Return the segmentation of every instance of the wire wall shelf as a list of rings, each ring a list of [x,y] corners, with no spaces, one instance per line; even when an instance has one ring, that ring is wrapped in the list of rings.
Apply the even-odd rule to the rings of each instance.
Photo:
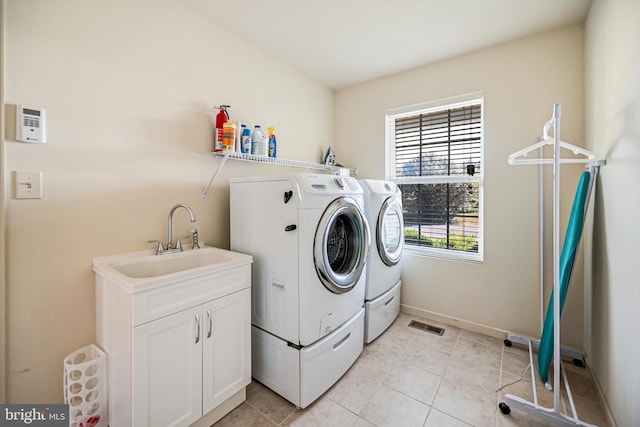
[[[223,159],[214,173],[208,184],[203,191],[201,196],[204,200],[208,191],[224,164],[228,159],[232,160],[257,163],[267,164],[313,170],[328,172],[333,174],[345,176],[357,176],[358,172],[357,169],[323,164],[278,158],[269,157],[233,152],[214,152],[207,155]]]
[[[320,170],[339,174],[340,170],[346,169],[351,175],[357,175],[357,170],[355,169],[309,162],[270,157],[239,153],[235,152],[231,153],[214,152],[213,155],[217,157],[228,157],[229,159],[236,160],[285,166],[314,170]]]

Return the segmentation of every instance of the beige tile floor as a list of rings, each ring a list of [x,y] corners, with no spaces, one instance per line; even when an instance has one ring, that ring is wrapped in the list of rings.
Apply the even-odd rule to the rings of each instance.
[[[264,386],[255,381],[247,388],[247,400],[217,423],[215,427],[234,426],[316,426],[320,427],[409,426],[442,427],[486,426],[497,427],[520,426],[536,427],[550,425],[514,409],[510,415],[503,415],[497,407],[507,393],[533,400],[528,352],[520,348],[504,346],[502,340],[451,326],[428,322],[446,329],[442,336],[407,327],[412,319],[425,321],[414,316],[401,313],[392,326],[374,342],[366,346],[357,361],[337,383],[310,406],[304,409],[298,408]],[[604,410],[587,369],[576,367],[569,363],[564,363],[580,420],[603,427],[607,425]],[[546,390],[540,382],[537,387],[539,404],[553,407],[553,392]],[[564,393],[560,404],[564,410],[570,406]]]

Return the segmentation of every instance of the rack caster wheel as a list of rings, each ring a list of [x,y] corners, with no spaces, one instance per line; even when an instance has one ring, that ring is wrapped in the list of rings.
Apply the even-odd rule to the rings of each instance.
[[[505,339],[503,342],[505,346],[510,347],[512,346],[512,341],[508,339]]]
[[[575,358],[573,360],[573,364],[578,367],[583,368],[584,368],[584,362],[582,360]]]
[[[506,415],[509,415],[511,411],[509,406],[506,403],[502,402],[498,404],[498,406],[501,412]]]

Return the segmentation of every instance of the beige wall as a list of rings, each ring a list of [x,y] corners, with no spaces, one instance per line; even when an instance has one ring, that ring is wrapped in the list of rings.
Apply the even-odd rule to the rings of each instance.
[[[536,142],[546,121],[551,117],[554,103],[561,102],[563,111],[562,139],[583,146],[583,27],[572,26],[563,29],[509,43],[338,91],[336,95],[336,138],[341,163],[359,165],[362,178],[384,178],[384,118],[386,109],[415,104],[480,91],[484,93],[485,123],[485,168],[484,194],[485,260],[483,264],[462,263],[411,255],[404,256],[402,304],[424,311],[461,319],[499,329],[532,336],[540,335],[538,170],[536,166],[509,166],[506,159],[509,154]],[[580,257],[574,276],[563,321],[563,343],[573,347],[582,348],[582,266]],[[563,196],[562,229],[566,226],[581,166],[570,165],[562,168]],[[547,214],[548,242],[551,242],[551,216]],[[552,283],[550,263],[547,267],[548,284]],[[366,155],[367,162],[360,161]]]
[[[637,362],[640,358],[640,342],[637,337],[637,326],[640,322],[640,289],[637,266],[640,256],[640,230],[637,226],[640,201],[638,194],[640,155],[640,28],[640,3],[635,0],[594,0],[586,24],[585,54],[586,60],[586,134],[589,148],[607,160],[607,165],[601,169],[595,200],[593,220],[593,235],[588,235],[586,252],[592,255],[592,262],[586,262],[587,291],[587,329],[589,360],[618,426],[636,426],[640,419],[640,367]]]
[[[568,345],[584,348],[621,427],[639,420],[640,374],[634,363],[640,356],[639,344],[628,327],[640,321],[633,305],[640,301],[633,263],[638,260],[638,230],[617,224],[633,224],[640,199],[632,197],[639,146],[639,63],[637,18],[639,6],[631,0],[595,1],[586,30],[587,79],[583,81],[583,29],[576,25],[342,90],[334,93],[272,57],[224,32],[172,0],[89,2],[78,0],[23,0],[6,2],[6,70],[7,137],[4,175],[7,195],[7,401],[14,403],[62,402],[62,358],[73,350],[94,341],[92,257],[148,248],[145,240],[166,237],[166,215],[173,204],[184,201],[194,208],[201,237],[208,244],[228,248],[228,179],[232,176],[282,172],[280,168],[228,162],[204,201],[199,195],[220,160],[201,155],[211,149],[212,104],[231,103],[231,118],[278,127],[279,151],[282,157],[317,162],[324,147],[334,142],[340,163],[359,168],[362,178],[384,178],[384,110],[476,91],[484,91],[486,120],[485,183],[485,264],[465,264],[412,256],[405,257],[403,304],[496,328],[535,336],[539,333],[537,168],[507,166],[506,155],[536,141],[555,101],[563,104],[563,139],[581,146],[584,140],[583,85],[587,88],[586,136],[589,148],[608,159],[597,188],[593,237],[586,234],[586,281],[585,337],[582,341],[583,310],[582,263],[576,268],[563,324],[563,337]],[[19,103],[47,107],[49,143],[37,146],[14,142],[14,106]],[[14,170],[43,171],[44,200],[15,200],[12,188]],[[564,227],[580,167],[563,168]],[[175,236],[190,229],[186,215],[176,214]]]
[[[201,191],[220,161],[202,154],[212,150],[212,106],[228,102],[232,120],[277,127],[280,156],[305,161],[319,161],[323,147],[332,142],[334,93],[289,66],[217,28],[173,0],[118,0],[103,2],[79,0],[22,0],[6,2],[7,141],[6,145],[7,219],[8,402],[17,403],[53,403],[62,401],[62,360],[72,351],[94,341],[94,281],[91,266],[93,257],[151,248],[147,239],[167,239],[167,214],[174,203],[185,202],[194,209],[201,240],[218,247],[229,246],[228,179],[232,176],[283,172],[279,167],[259,167],[249,163],[227,162],[205,201],[200,198]],[[47,107],[47,144],[35,145],[15,142],[14,116],[16,103]],[[14,200],[12,171],[43,171],[45,197],[41,200]],[[174,236],[185,235],[191,227],[186,214],[179,210],[174,217]]]
[[[5,264],[5,200],[3,167],[5,156],[4,132],[5,122],[4,123],[5,115],[4,109],[5,89],[4,81],[5,71],[5,0],[0,0],[0,402],[4,403],[6,400],[6,370],[7,366],[5,357],[6,351],[6,288],[5,273],[6,269]]]

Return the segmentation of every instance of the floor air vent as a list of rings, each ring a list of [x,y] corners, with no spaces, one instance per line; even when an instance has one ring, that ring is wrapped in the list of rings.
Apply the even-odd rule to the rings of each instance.
[[[409,323],[409,325],[408,326],[424,331],[432,333],[438,335],[442,336],[444,334],[445,330],[445,329],[413,320]]]

